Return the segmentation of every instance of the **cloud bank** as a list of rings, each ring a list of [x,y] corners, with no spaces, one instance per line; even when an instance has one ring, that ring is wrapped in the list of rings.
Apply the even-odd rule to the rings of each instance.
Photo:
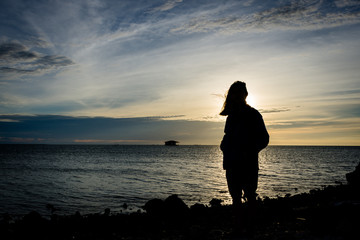
[[[177,116],[145,117],[135,118],[75,117],[55,115],[39,115],[35,116],[15,115],[0,115],[0,143],[58,143],[109,144],[113,143],[132,144],[163,144],[165,140],[174,139],[179,141],[183,144],[212,144],[214,139],[221,139],[223,123],[180,120],[168,120],[168,118],[173,118]]]
[[[0,143],[32,143],[55,144],[158,144],[162,145],[166,140],[174,139],[185,145],[189,144],[218,145],[222,139],[224,126],[224,122],[199,121],[191,120],[178,120],[175,118],[183,116],[155,116],[149,117],[127,118],[85,117],[77,117],[57,115],[37,115],[33,116],[25,115],[0,115]],[[270,144],[279,144],[277,139],[284,137],[288,139],[288,142],[281,142],[286,145],[296,143],[296,140],[303,139],[302,144],[317,144],[314,140],[314,136],[324,139],[327,144],[334,145],[336,144],[331,138],[343,139],[336,143],[342,145],[356,145],[358,137],[360,136],[360,128],[358,125],[359,116],[348,116],[348,119],[335,118],[331,119],[322,118],[316,119],[312,118],[306,119],[283,120],[266,122],[267,128],[271,137]],[[359,112],[359,106],[353,106],[354,109]],[[346,133],[348,139],[344,138],[344,133]]]

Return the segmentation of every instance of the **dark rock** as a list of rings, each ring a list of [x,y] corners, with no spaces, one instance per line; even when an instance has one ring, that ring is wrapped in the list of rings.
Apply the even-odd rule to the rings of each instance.
[[[346,178],[349,184],[355,186],[360,186],[360,162],[354,171],[346,174]]]
[[[106,216],[109,216],[111,211],[110,208],[106,208],[104,212],[105,217]]]
[[[51,212],[52,215],[55,211],[59,210],[53,205],[51,204],[46,204],[46,208]]]
[[[223,200],[214,198],[209,202],[211,207],[220,207],[222,202],[223,202]]]
[[[143,208],[148,214],[153,215],[158,215],[163,213],[165,209],[165,205],[163,200],[159,199],[152,199],[147,202]]]
[[[171,211],[180,214],[187,212],[189,210],[188,206],[184,203],[182,199],[181,199],[176,195],[175,194],[170,196],[165,200],[165,207],[167,211]]]
[[[205,216],[206,214],[207,209],[208,211],[208,207],[203,204],[197,203],[195,204],[190,207],[191,213],[191,214],[196,215],[201,215]]]
[[[165,199],[165,201],[158,199],[153,199],[147,202],[143,208],[149,215],[155,216],[159,216],[167,218],[177,218],[177,217],[186,215],[189,211],[189,207],[176,195],[172,195]]]
[[[206,209],[206,206],[204,204],[196,203],[190,207],[190,209],[196,211],[200,211]]]
[[[49,234],[50,229],[49,226],[49,221],[42,217],[38,212],[34,211],[33,211],[28,214],[24,216],[17,226],[18,227],[17,232],[18,235],[17,238],[22,239],[45,239]]]
[[[145,213],[138,213],[110,215],[110,209],[105,210],[105,214],[92,214],[82,215],[78,212],[69,216],[51,215],[51,220],[44,219],[38,212],[32,212],[19,220],[13,221],[6,214],[0,222],[0,232],[2,239],[52,239],[56,240],[75,239],[85,239],[92,240],[107,239],[111,240],[120,239],[229,239],[232,233],[236,233],[235,223],[236,219],[233,206],[223,205],[221,199],[213,199],[210,203],[211,207],[198,203],[189,208],[177,195],[172,195],[165,200],[155,199],[148,201],[144,207]],[[256,218],[256,224],[250,228],[254,230],[254,239],[351,239],[358,234],[358,226],[360,226],[360,195],[354,186],[347,185],[331,186],[305,193],[284,197],[258,199]],[[243,208],[244,212],[249,209],[249,205],[245,203]]]
[[[2,220],[0,222],[3,223],[9,224],[12,219],[11,215],[7,213],[5,213],[4,215],[3,213]]]
[[[31,212],[23,217],[23,221],[27,223],[33,223],[31,224],[37,223],[42,221],[42,217],[41,216],[38,212],[34,211]]]
[[[74,215],[74,218],[79,219],[83,218],[82,217],[79,211],[76,211]]]

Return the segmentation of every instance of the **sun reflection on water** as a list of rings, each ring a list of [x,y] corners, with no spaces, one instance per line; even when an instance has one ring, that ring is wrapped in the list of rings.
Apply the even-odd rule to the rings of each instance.
[[[26,146],[14,152],[2,156],[5,171],[0,173],[7,176],[0,181],[7,199],[0,199],[0,211],[28,212],[32,210],[43,211],[37,207],[50,203],[56,207],[63,209],[63,213],[72,213],[79,210],[83,213],[103,211],[104,207],[108,207],[114,212],[122,210],[121,206],[125,203],[131,206],[141,207],[149,200],[155,198],[164,199],[173,194],[177,194],[189,206],[198,203],[208,204],[213,197],[223,200],[223,204],[231,204],[231,198],[228,192],[225,175],[222,165],[222,153],[218,146],[180,146],[176,147],[154,146],[99,146],[50,146]],[[259,154],[260,166],[258,192],[260,197],[273,197],[304,192],[340,181],[345,182],[345,174],[354,170],[360,155],[360,147],[307,147],[269,146]],[[19,178],[19,171],[27,171]],[[15,192],[13,185],[17,186]],[[27,150],[31,147],[31,153]]]

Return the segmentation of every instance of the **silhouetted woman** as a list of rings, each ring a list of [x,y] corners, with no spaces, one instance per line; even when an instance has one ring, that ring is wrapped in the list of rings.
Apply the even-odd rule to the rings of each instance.
[[[252,228],[251,223],[255,213],[256,199],[256,192],[258,181],[258,153],[268,145],[269,140],[269,136],[262,117],[260,113],[246,103],[246,98],[248,94],[245,83],[240,81],[236,81],[231,86],[228,92],[220,115],[227,116],[223,139],[220,146],[223,153],[223,167],[226,171],[226,175],[229,191],[232,198],[234,207],[238,221],[238,230],[244,231],[245,224]],[[242,199],[247,200],[248,204],[248,211],[245,211],[242,205]]]

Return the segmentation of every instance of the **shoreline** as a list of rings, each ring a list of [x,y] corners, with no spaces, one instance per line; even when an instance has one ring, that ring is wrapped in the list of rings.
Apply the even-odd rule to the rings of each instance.
[[[77,143],[73,142],[69,143],[26,143],[0,142],[0,147],[8,145],[8,146],[12,145],[14,146],[18,145],[33,146],[31,145],[40,146],[116,146],[143,146],[165,146],[165,145],[161,143],[147,144],[122,144],[102,143],[104,144],[98,143],[92,143],[94,144],[86,143]],[[291,145],[283,144],[284,145],[278,144],[271,144],[266,147],[342,147],[359,148],[360,146],[358,145],[311,145],[303,144],[305,145],[297,144],[289,144]],[[220,146],[217,144],[181,144],[175,146],[179,146],[188,147],[191,146]]]
[[[127,214],[120,213],[112,214],[110,209],[106,209],[103,214],[94,214],[82,215],[78,212],[72,215],[62,215],[52,214],[50,219],[45,218],[36,212],[32,212],[14,221],[8,214],[1,217],[0,224],[1,239],[27,239],[32,237],[36,239],[230,239],[229,234],[233,231],[234,223],[234,214],[230,205],[221,205],[221,200],[213,199],[208,206],[201,204],[195,204],[189,207],[175,194],[164,200],[156,199],[148,201],[144,207],[146,212],[138,212]],[[255,225],[253,239],[347,239],[357,233],[360,222],[360,198],[359,185],[346,185],[328,186],[321,189],[286,197],[270,198],[259,199]]]
[[[18,212],[8,212],[6,211],[0,212],[0,221],[5,214],[10,217],[14,220],[18,220],[22,218],[31,212],[38,212],[43,218],[50,219],[53,214],[61,216],[69,216],[73,215],[78,212],[83,216],[97,215],[102,214],[106,208],[110,209],[112,215],[124,214],[125,215],[136,213],[146,213],[144,206],[147,202],[158,198],[151,198],[151,199],[143,201],[143,203],[136,203],[120,202],[116,208],[109,207],[105,205],[103,208],[86,208],[93,210],[87,212],[80,209],[75,209],[71,211],[63,207],[59,207],[50,203],[44,202],[41,208],[28,208],[28,211]],[[333,184],[325,185],[306,191],[296,191],[296,193],[285,193],[285,192],[281,195],[279,194],[271,196],[263,196],[258,194],[257,198],[259,202],[266,200],[274,200],[292,197],[299,195],[309,194],[310,192],[323,190],[324,188],[333,187],[337,187],[342,185],[346,185],[346,181],[335,181]],[[209,198],[208,201],[204,200],[193,201],[189,201],[186,197],[181,194],[175,193],[167,196],[176,195],[190,208],[194,205],[203,205],[206,207],[211,207],[210,200],[216,199],[220,200],[222,206],[226,206],[231,205],[231,199],[222,199],[221,196],[219,198]]]
[[[127,214],[122,213],[112,214],[110,209],[105,209],[103,213],[82,215],[78,212],[72,215],[57,215],[51,205],[47,207],[53,212],[49,220],[34,211],[18,219],[13,219],[10,215],[4,214],[0,220],[0,237],[7,240],[24,239],[49,239],[62,240],[85,239],[89,240],[102,239],[116,240],[125,239],[255,239],[324,239],[328,240],[351,239],[358,234],[360,223],[360,162],[354,171],[345,175],[349,184],[344,185],[330,186],[297,195],[274,198],[257,199],[257,208],[252,227],[252,235],[245,238],[234,238],[232,234],[236,231],[235,214],[231,205],[222,205],[220,199],[214,199],[209,202],[210,206],[198,203],[189,207],[176,195],[172,195],[164,200],[158,199],[153,199],[147,202],[144,207],[145,212],[140,211]],[[248,204],[244,202],[245,212]]]

